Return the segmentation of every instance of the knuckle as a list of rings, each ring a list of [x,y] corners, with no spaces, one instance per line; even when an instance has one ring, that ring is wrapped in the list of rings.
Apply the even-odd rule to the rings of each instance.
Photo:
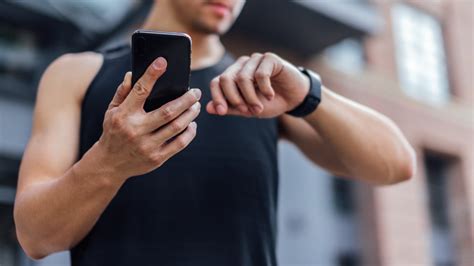
[[[211,82],[211,86],[214,86],[219,85],[220,79],[220,77],[216,77],[212,79]]]
[[[171,130],[175,132],[179,132],[183,130],[185,127],[185,125],[181,122],[177,121],[173,121],[169,126],[170,126]]]
[[[188,144],[188,142],[186,138],[183,137],[185,136],[180,136],[180,137],[176,139],[176,145],[177,145],[179,149],[181,149],[185,148]]]
[[[156,153],[156,154],[151,155],[150,159],[153,164],[159,166],[161,166],[165,160],[164,156],[160,153]]]
[[[227,98],[228,100],[231,104],[231,105],[236,106],[242,105],[244,103],[242,98],[239,96],[234,95],[232,96],[231,96]]]
[[[147,77],[152,79],[156,77],[159,71],[157,70],[153,67],[149,66],[146,71],[145,74]]]
[[[134,87],[134,92],[139,96],[144,96],[148,94],[148,90],[150,90],[142,83],[144,82],[140,81],[141,80],[137,81]]]
[[[147,145],[143,144],[145,143],[139,143],[141,144],[137,144],[137,153],[142,156],[144,156],[144,157],[149,159],[150,157],[149,149],[148,149]]]
[[[257,97],[256,95],[251,95],[247,98],[246,99],[247,103],[254,105],[259,104],[260,104],[260,102]]]
[[[250,59],[250,57],[245,55],[246,56],[243,56],[239,57],[238,61],[246,61]]]
[[[131,142],[135,142],[137,141],[137,137],[138,135],[135,130],[131,129],[122,128],[123,133],[125,136],[125,138]]]
[[[232,82],[232,78],[227,74],[222,74],[224,75],[221,75],[219,80],[221,84],[229,83]]]
[[[194,95],[189,93],[190,94],[186,94],[185,97],[184,97],[182,102],[188,106],[190,106],[197,102],[198,100]]]
[[[263,55],[260,53],[256,52],[251,55],[251,57],[257,58],[255,57],[260,57]]]
[[[256,71],[255,76],[256,79],[264,79],[268,77],[270,75],[266,75],[268,74],[262,71]]]
[[[166,121],[170,120],[173,116],[173,114],[174,112],[172,107],[170,106],[163,106],[165,107],[161,108],[160,113],[161,117]]]
[[[124,128],[123,127],[124,123],[124,119],[122,115],[116,110],[111,110],[110,115],[110,121],[111,127],[118,129]]]
[[[265,54],[264,52],[264,57],[271,58],[277,58],[278,56],[274,53],[270,52],[266,52]]]
[[[244,83],[252,80],[252,77],[250,75],[243,73],[239,73],[237,76],[237,82],[240,83]]]
[[[234,100],[234,105],[236,106],[243,105],[246,103],[239,97]]]

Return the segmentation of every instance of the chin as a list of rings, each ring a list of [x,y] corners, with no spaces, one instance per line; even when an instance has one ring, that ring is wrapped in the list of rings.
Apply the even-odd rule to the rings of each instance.
[[[210,23],[208,25],[210,30],[211,28],[215,33],[222,34],[223,34],[227,32],[231,25],[231,23],[227,21],[222,21],[222,20],[218,22]]]
[[[199,24],[195,24],[194,27],[197,31],[202,32],[208,34],[216,34],[220,35],[224,34],[227,30],[228,28],[227,24],[220,24],[202,23],[197,23]]]
[[[194,28],[198,30],[203,32],[215,34],[219,34],[220,35],[225,33],[230,27],[232,23],[231,21],[232,19],[228,17],[220,17],[206,14],[206,16],[200,16],[200,19],[195,20],[193,24],[194,24]]]

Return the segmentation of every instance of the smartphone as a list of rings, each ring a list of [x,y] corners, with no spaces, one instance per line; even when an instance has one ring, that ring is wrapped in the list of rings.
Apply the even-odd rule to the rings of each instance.
[[[164,57],[167,61],[167,70],[156,82],[150,94],[145,103],[144,108],[147,112],[157,109],[164,104],[181,96],[189,90],[190,69],[191,61],[191,46],[192,42],[190,36],[184,33],[172,32],[163,32],[144,30],[136,30],[132,36],[132,52],[131,56],[132,68],[132,84],[135,84],[154,60],[159,57]]]

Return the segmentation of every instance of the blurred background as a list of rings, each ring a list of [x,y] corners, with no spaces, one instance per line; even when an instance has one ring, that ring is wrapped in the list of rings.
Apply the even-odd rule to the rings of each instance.
[[[326,85],[337,92],[386,114],[398,124],[416,149],[418,156],[418,173],[412,180],[395,186],[378,188],[334,177],[313,166],[290,143],[280,142],[280,172],[278,258],[281,266],[435,265],[439,266],[474,265],[474,162],[473,27],[474,5],[472,0],[424,0],[416,1],[362,0],[315,0],[311,1],[253,0],[247,3],[240,18],[223,41],[234,55],[273,51],[296,64],[309,67],[320,73]],[[70,265],[67,251],[36,262],[27,259],[17,243],[12,214],[18,171],[22,153],[30,133],[32,114],[38,81],[47,64],[63,53],[96,50],[127,40],[133,30],[139,27],[150,6],[150,1],[118,0],[82,1],[38,0],[0,0],[0,266]]]

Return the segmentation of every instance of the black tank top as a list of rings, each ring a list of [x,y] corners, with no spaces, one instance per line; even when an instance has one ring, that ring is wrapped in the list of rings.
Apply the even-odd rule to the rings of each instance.
[[[277,142],[278,136],[276,119],[259,119],[230,116],[220,117],[207,114],[204,107],[211,98],[209,87],[210,80],[225,70],[234,60],[227,53],[217,65],[191,72],[191,87],[201,88],[203,109],[196,121],[198,125],[197,136],[189,146],[156,170],[142,176],[132,177],[123,185],[90,232],[71,252],[72,266],[136,265],[183,266],[259,266],[276,265],[275,247],[276,241],[276,214],[278,183],[277,158]],[[82,109],[79,158],[98,140],[102,132],[102,124],[105,111],[126,71],[130,70],[130,49],[127,45],[104,52],[104,63],[85,94]]]

